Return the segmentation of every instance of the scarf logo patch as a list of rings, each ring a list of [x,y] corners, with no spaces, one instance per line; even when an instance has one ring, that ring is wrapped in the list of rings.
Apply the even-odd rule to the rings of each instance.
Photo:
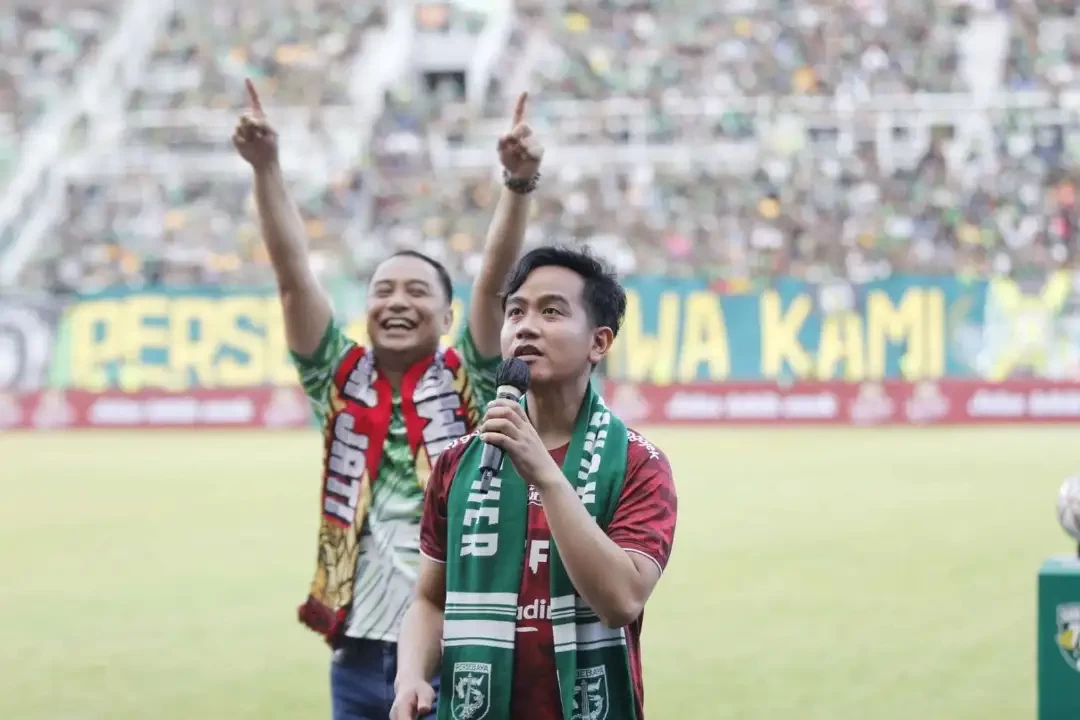
[[[482,720],[490,711],[490,686],[492,665],[488,663],[458,662],[453,666],[451,714],[452,720]]]
[[[606,720],[609,711],[607,674],[605,666],[595,666],[587,668],[579,669],[576,674],[573,708],[570,720]]]

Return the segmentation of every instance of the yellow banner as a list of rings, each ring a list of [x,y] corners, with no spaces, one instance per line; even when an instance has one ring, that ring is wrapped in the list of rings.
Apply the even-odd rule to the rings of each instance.
[[[192,387],[227,389],[265,385],[294,385],[299,379],[289,357],[280,302],[276,295],[238,295],[221,297],[139,294],[114,298],[85,300],[70,307],[66,319],[69,335],[70,387],[97,391],[110,387],[132,392],[147,389],[181,390]],[[367,340],[363,316],[348,325],[346,333],[360,344]],[[455,300],[455,324],[445,340],[455,336],[462,321],[463,304]]]

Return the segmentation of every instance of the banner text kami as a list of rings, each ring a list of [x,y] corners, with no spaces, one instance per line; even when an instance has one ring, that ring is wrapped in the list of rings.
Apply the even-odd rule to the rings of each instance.
[[[629,381],[665,384],[738,379],[835,379],[858,381],[901,375],[912,381],[942,377],[946,370],[946,312],[944,294],[936,288],[910,287],[895,301],[886,291],[870,291],[862,310],[825,315],[815,310],[811,295],[803,293],[786,298],[774,290],[748,296],[722,296],[706,290],[683,293],[672,291],[661,292],[648,308],[640,295],[630,292],[624,323],[609,366],[609,375]]]

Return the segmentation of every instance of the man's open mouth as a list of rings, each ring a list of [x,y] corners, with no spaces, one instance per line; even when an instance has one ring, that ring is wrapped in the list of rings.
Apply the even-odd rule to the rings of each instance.
[[[514,349],[513,356],[519,358],[538,357],[542,356],[541,350],[532,345],[525,344]]]
[[[404,318],[391,318],[380,322],[380,328],[387,330],[411,330],[416,328],[416,323]]]

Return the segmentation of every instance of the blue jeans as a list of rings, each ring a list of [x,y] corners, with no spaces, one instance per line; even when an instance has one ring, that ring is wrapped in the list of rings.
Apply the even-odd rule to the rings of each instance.
[[[397,669],[397,643],[350,638],[345,638],[334,652],[331,668],[331,699],[333,720],[388,720],[394,699],[394,682]],[[437,702],[439,690],[439,676],[437,672],[432,682]],[[434,707],[432,713],[423,717],[424,720],[434,720],[436,713]]]

